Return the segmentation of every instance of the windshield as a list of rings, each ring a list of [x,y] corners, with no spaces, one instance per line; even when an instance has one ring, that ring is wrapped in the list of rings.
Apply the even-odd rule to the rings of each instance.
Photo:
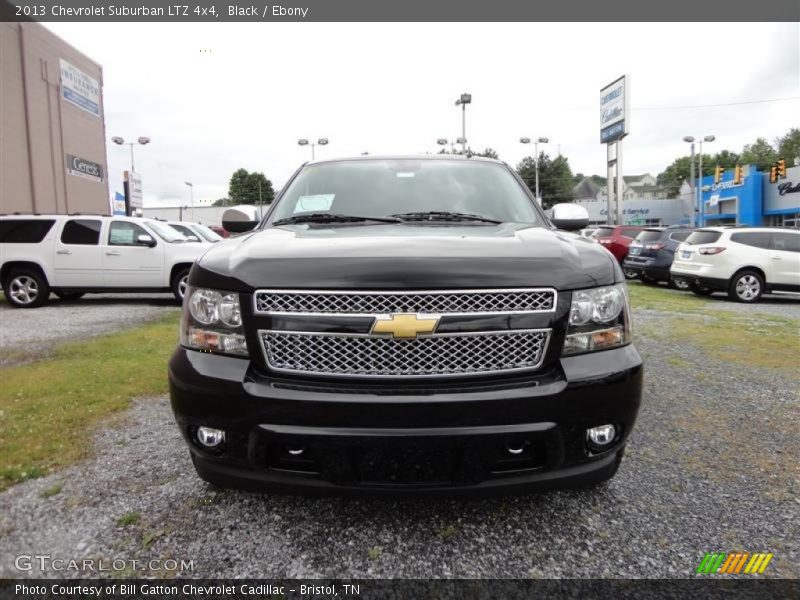
[[[188,238],[193,237],[199,241],[199,236],[193,231],[188,227],[183,225],[177,224],[172,224],[172,223],[168,225],[183,235]]]
[[[197,232],[209,242],[218,242],[224,238],[205,225],[199,224],[195,224],[194,227]]]
[[[147,224],[155,233],[165,241],[171,243],[188,241],[186,237],[174,228],[164,223],[156,221],[148,221]]]
[[[660,239],[662,232],[658,231],[653,231],[643,230],[636,236],[635,241],[644,243],[656,241]]]
[[[363,217],[387,217],[391,215],[433,211],[465,213],[505,222],[516,222],[543,225],[543,221],[519,183],[502,164],[478,161],[396,159],[398,160],[360,160],[316,164],[305,167],[287,189],[272,216],[272,221],[309,213],[330,213]]]
[[[685,243],[691,245],[714,243],[721,237],[721,233],[715,231],[700,230],[691,233],[686,239]]]

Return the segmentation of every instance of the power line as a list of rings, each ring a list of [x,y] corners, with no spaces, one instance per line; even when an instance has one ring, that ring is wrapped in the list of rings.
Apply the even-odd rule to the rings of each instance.
[[[700,108],[706,108],[730,106],[744,105],[765,103],[787,101],[800,100],[800,96],[794,96],[792,97],[787,97],[736,102],[696,105],[669,106],[653,107],[632,107],[631,110],[674,110]]]

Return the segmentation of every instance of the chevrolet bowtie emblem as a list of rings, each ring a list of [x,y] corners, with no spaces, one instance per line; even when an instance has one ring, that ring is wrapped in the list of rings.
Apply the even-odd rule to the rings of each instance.
[[[418,334],[429,334],[434,332],[439,322],[439,316],[431,315],[422,315],[411,313],[397,313],[389,315],[382,315],[377,317],[372,327],[371,334],[391,334],[393,338],[406,339],[413,339],[417,338]]]

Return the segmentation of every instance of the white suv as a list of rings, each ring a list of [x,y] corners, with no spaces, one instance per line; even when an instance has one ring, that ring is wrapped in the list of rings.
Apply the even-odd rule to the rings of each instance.
[[[0,215],[0,279],[6,299],[13,307],[32,308],[46,304],[51,292],[63,299],[77,299],[85,293],[130,292],[172,292],[178,300],[182,300],[190,267],[210,247],[211,243],[188,243],[185,237],[167,224],[149,219],[116,216],[72,215]]]
[[[707,227],[695,231],[677,248],[671,270],[672,280],[688,282],[690,289],[698,295],[708,295],[716,291],[726,291],[731,299],[742,302],[757,302],[763,293],[800,292],[800,230],[775,228]]]
[[[205,225],[195,223],[179,221],[168,221],[167,224],[181,233],[192,241],[197,242],[206,242],[215,243],[224,239],[224,238]]]

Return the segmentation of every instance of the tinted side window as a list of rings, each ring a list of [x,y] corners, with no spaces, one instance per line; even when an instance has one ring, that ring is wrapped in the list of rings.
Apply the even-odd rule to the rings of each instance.
[[[34,219],[9,219],[0,221],[0,243],[37,243],[41,242],[52,227],[55,221],[54,220]]]
[[[700,230],[691,233],[687,238],[686,243],[692,245],[707,244],[716,242],[721,237],[721,233],[713,231]]]
[[[742,232],[740,233],[735,233],[731,235],[731,241],[754,247],[766,249],[770,246],[770,232]]]
[[[111,223],[109,230],[109,245],[124,246],[133,246],[140,245],[137,241],[138,236],[143,235],[150,235],[141,227],[134,223],[123,221],[115,221]]]
[[[680,232],[678,233],[673,233],[669,235],[670,239],[674,241],[681,242],[687,239],[690,233],[691,232]]]
[[[101,227],[101,220],[79,219],[74,219],[65,223],[61,236],[61,242],[65,244],[82,245],[98,245]]]
[[[659,240],[662,234],[660,231],[652,231],[646,230],[641,232],[635,237],[636,241],[644,243],[649,242],[653,242]]]
[[[621,231],[621,235],[626,237],[635,238],[641,230],[638,228],[622,228]]]
[[[772,238],[773,248],[777,250],[795,252],[800,252],[800,232],[796,233],[784,232],[772,232]]]

